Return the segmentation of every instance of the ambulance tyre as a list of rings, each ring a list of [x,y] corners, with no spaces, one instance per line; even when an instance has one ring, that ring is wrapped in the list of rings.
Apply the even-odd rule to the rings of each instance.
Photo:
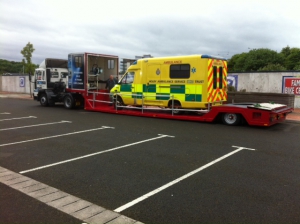
[[[230,113],[226,113],[222,114],[222,120],[224,124],[233,126],[238,125],[241,123],[241,116],[240,114]]]
[[[40,104],[43,106],[48,106],[49,105],[47,96],[45,93],[41,95],[40,98]]]
[[[178,115],[182,114],[183,112],[184,111],[176,110],[177,109],[181,109],[182,108],[180,102],[176,101],[174,101],[174,103],[173,114]],[[170,101],[170,106],[172,109],[172,101]]]
[[[75,104],[74,98],[71,96],[73,95],[67,94],[64,98],[63,100],[64,106],[66,109],[73,109]]]
[[[114,103],[113,101],[114,107],[116,110],[116,105],[118,110],[122,110],[124,108],[118,106],[124,106],[124,104],[122,98],[120,96],[116,96],[118,97],[114,98]]]

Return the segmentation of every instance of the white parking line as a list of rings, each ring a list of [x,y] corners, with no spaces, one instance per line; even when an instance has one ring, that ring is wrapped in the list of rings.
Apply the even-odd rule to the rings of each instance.
[[[237,147],[239,148],[215,160],[193,171],[174,180],[152,191],[130,202],[114,210],[116,212],[120,212],[142,201],[165,189],[187,178],[201,171],[230,156],[244,149],[250,150],[254,150],[256,149],[252,149],[243,147],[235,146],[231,146],[233,147]]]
[[[73,123],[70,121],[62,121],[58,122],[54,122],[50,123],[39,124],[26,126],[16,127],[10,128],[0,129],[0,131],[12,130],[17,129],[32,127],[42,126],[47,125],[57,124],[64,123]]]
[[[82,133],[88,132],[95,131],[103,129],[105,129],[109,128],[114,129],[114,127],[101,126],[103,127],[100,128],[92,129],[80,131],[69,133],[57,135],[51,136],[40,138],[28,140],[17,142],[2,144],[1,143],[0,147],[11,145],[19,144],[23,143],[36,141],[43,140],[47,139],[60,137],[65,136],[77,134]]]
[[[43,166],[27,170],[19,172],[21,174],[38,170],[50,167],[77,160],[93,156],[101,154],[112,151],[123,148],[139,144],[146,142],[147,142],[159,139],[161,138],[170,137],[174,138],[174,136],[165,135],[161,134],[159,134],[159,137],[157,137],[141,141],[125,145],[121,146],[106,150],[90,154],[83,156],[77,157],[72,159],[66,160],[59,162]]]
[[[11,171],[0,166],[0,183],[4,184],[29,196],[36,199],[45,204],[59,210],[64,213],[83,221],[85,223],[97,223],[101,224],[108,223],[142,223],[122,215],[118,213],[111,211],[92,203],[59,190],[50,186],[37,181],[30,178]]]
[[[3,112],[1,113],[0,114],[2,115],[11,114],[7,112]]]
[[[10,120],[23,119],[34,118],[38,118],[34,116],[29,116],[27,117],[22,117],[16,118],[4,119],[0,119],[0,121],[6,121]]]

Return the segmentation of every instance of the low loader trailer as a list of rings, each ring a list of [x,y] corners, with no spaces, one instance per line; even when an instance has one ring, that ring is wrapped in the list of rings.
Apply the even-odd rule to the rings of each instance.
[[[270,126],[285,121],[286,117],[294,109],[283,104],[267,103],[249,103],[227,104],[227,63],[225,59],[207,55],[180,56],[172,57],[139,59],[129,67],[127,72],[121,77],[110,92],[105,88],[105,84],[111,74],[118,78],[118,56],[89,53],[77,53],[68,55],[68,78],[67,85],[58,81],[52,89],[39,89],[36,99],[44,106],[51,106],[58,102],[62,102],[66,108],[71,109],[77,107],[82,107],[87,110],[114,114],[190,121],[211,122],[219,120],[228,125],[237,125],[245,122],[252,126]]]
[[[128,105],[120,106],[115,101],[112,105],[107,96],[100,93],[95,94],[91,93],[86,96],[85,110],[102,112],[126,115],[146,117],[193,121],[206,122],[222,121],[225,125],[238,125],[246,122],[249,126],[270,126],[285,121],[287,115],[293,111],[293,109],[282,104],[266,103],[249,103],[227,104],[212,106],[206,110],[197,110],[172,108],[163,108],[147,106],[126,106]]]

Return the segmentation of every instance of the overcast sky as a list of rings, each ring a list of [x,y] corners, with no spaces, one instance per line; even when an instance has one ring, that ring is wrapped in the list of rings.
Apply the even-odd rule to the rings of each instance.
[[[287,46],[300,48],[300,0],[294,0],[186,0],[182,1],[176,0],[80,0],[0,0],[0,58],[15,61],[21,61],[23,56],[19,53],[28,42],[32,43],[35,49],[32,59],[33,63],[40,64],[44,58],[56,58],[67,59],[68,53],[85,52],[116,55],[122,58],[132,58],[146,54],[150,54],[155,57],[162,56],[197,54],[205,54],[218,55],[228,58],[235,54],[246,52],[255,48],[267,48],[278,51]]]

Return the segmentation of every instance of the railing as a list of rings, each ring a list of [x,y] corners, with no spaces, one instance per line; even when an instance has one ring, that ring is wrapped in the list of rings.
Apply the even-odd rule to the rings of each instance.
[[[93,108],[95,108],[95,102],[104,103],[111,104],[112,102],[113,101],[100,100],[96,100],[96,95],[112,95],[109,93],[99,92],[91,91],[87,91],[87,94],[91,94],[93,95],[93,99],[88,99],[88,101],[92,102]]]
[[[206,113],[210,111],[212,104],[212,103],[208,103],[208,108],[206,109],[184,109],[174,108],[174,104],[175,98],[174,100],[174,95],[167,95],[169,96],[163,95],[156,95],[156,97],[165,98],[170,99],[172,103],[170,108],[161,107],[157,106],[153,106],[145,105],[145,98],[150,97],[154,97],[152,96],[146,96],[143,94],[137,94],[127,93],[129,94],[121,93],[115,94],[114,96],[110,93],[99,92],[91,91],[86,92],[89,94],[93,94],[93,98],[92,99],[88,99],[88,101],[92,102],[92,105],[94,109],[95,107],[95,102],[110,104],[114,103],[114,107],[116,111],[121,108],[124,108],[137,110],[141,110],[142,113],[144,113],[144,110],[154,110],[167,111],[171,111],[172,113],[172,117],[174,114],[174,110],[176,114],[178,111],[187,112]],[[125,96],[136,97],[136,99],[141,99],[142,102],[140,106],[128,105],[129,106],[118,105],[117,100],[113,100],[114,99],[119,96],[121,97]],[[98,95],[110,95],[111,97],[112,101],[100,100],[97,100],[96,97]],[[218,103],[219,102],[215,102],[213,103]]]

